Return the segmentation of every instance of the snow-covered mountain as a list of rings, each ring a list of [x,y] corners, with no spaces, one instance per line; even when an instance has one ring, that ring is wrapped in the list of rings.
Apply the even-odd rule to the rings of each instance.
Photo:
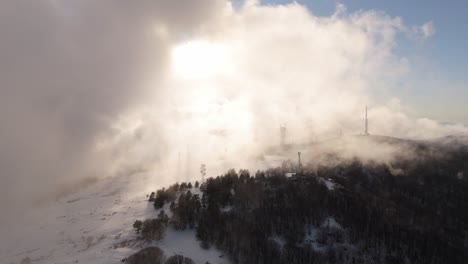
[[[135,220],[142,220],[156,217],[158,212],[148,200],[145,190],[154,189],[148,183],[152,182],[152,175],[145,173],[135,173],[103,179],[91,186],[61,198],[49,204],[24,212],[22,217],[17,221],[6,226],[2,226],[0,244],[0,263],[103,263],[121,263],[122,259],[145,247],[151,245],[139,240],[132,226]],[[195,238],[194,231],[177,231],[169,227],[163,240],[150,244],[156,245],[165,251],[166,255],[181,254],[192,259],[197,263],[228,263],[227,259],[219,256],[223,254],[214,249],[206,250],[201,248]]]
[[[229,263],[228,257],[223,257],[223,253],[213,248],[208,250],[202,249],[195,237],[194,231],[176,231],[169,227],[164,238],[160,241],[149,244],[139,240],[132,226],[135,220],[143,220],[157,217],[159,210],[155,210],[152,203],[148,202],[147,194],[168,184],[156,181],[158,176],[148,172],[122,173],[114,177],[104,178],[85,188],[76,190],[58,199],[22,212],[21,216],[5,225],[0,225],[0,263],[116,263],[145,247],[155,245],[162,249],[167,256],[178,254],[191,258],[196,263]],[[252,165],[258,169],[282,166],[285,161],[295,162],[297,151],[301,151],[305,168],[308,163],[313,165],[326,160],[328,165],[336,167],[336,162],[359,159],[365,161],[386,160],[386,166],[407,166],[407,164],[394,163],[395,159],[404,159],[410,163],[413,158],[420,159],[421,154],[433,153],[440,154],[441,149],[454,146],[468,146],[467,136],[452,136],[426,141],[417,141],[380,136],[345,137],[308,145],[295,146],[281,153],[265,154]],[[453,167],[461,168],[453,171],[460,180],[468,173],[461,156],[453,161]],[[321,180],[328,190],[333,190],[336,184],[326,174]],[[367,174],[367,168],[363,165],[358,174]],[[339,176],[344,173],[338,168],[332,176]],[[402,173],[393,173],[397,168],[390,167],[392,174],[399,175]],[[339,153],[338,157],[329,154]],[[348,169],[356,169],[352,165]]]

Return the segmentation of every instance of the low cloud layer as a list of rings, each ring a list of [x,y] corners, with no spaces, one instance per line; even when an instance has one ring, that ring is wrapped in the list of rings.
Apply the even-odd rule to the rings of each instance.
[[[329,17],[317,17],[305,7],[296,3],[280,6],[263,6],[252,0],[237,8],[222,0],[140,1],[38,1],[17,0],[0,2],[0,120],[2,128],[0,132],[0,207],[6,209],[8,199],[23,202],[55,192],[61,184],[72,183],[81,178],[103,176],[120,170],[144,168],[162,164],[176,171],[183,163],[188,171],[177,175],[195,172],[200,163],[216,162],[229,166],[279,141],[279,125],[287,125],[289,143],[301,143],[326,139],[341,132],[348,135],[361,133],[363,125],[364,106],[368,103],[371,133],[413,138],[427,138],[467,132],[466,126],[457,125],[446,126],[425,118],[417,119],[409,117],[397,98],[390,98],[387,104],[379,105],[371,96],[373,89],[388,89],[411,72],[411,64],[406,58],[395,55],[396,36],[414,26],[378,11],[361,11],[348,14],[342,5]],[[435,32],[431,23],[416,28],[423,38],[428,38]]]

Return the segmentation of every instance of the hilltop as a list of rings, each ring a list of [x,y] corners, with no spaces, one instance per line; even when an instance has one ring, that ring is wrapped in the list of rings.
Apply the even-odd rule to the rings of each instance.
[[[380,136],[354,138],[353,142],[361,144],[370,143],[377,147],[388,144],[414,151],[411,155],[393,159],[393,163],[361,161],[355,157],[334,165],[306,164],[300,168],[291,162],[285,161],[281,167],[257,172],[253,175],[245,170],[236,171],[232,170],[221,176],[208,179],[195,193],[178,184],[158,191],[155,203],[170,204],[169,224],[181,229],[195,230],[201,248],[218,248],[234,263],[467,263],[468,211],[465,206],[468,201],[468,153],[437,142],[407,140]]]
[[[163,189],[154,180],[157,175],[141,172],[123,174],[101,180],[93,185],[60,198],[53,203],[24,213],[25,217],[3,230],[7,243],[0,248],[0,256],[5,263],[104,263],[133,262],[136,258],[130,256],[148,247],[157,247],[166,259],[179,261],[177,255],[190,259],[196,263],[400,263],[465,263],[468,258],[468,209],[468,154],[460,136],[421,141],[380,136],[352,136],[297,147],[304,153],[303,165],[299,170],[295,159],[298,150],[289,149],[277,154],[274,160],[265,155],[262,164],[270,169],[249,172],[231,170],[224,174],[211,178],[197,187],[196,181],[174,184]],[[162,232],[155,237],[136,232],[134,225],[136,220],[151,223]]]

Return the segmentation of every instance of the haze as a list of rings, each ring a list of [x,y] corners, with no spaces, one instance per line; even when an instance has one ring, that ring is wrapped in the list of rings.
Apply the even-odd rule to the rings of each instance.
[[[162,175],[154,173],[154,182],[170,182],[188,177],[197,178],[200,163],[216,168],[241,167],[253,156],[278,143],[280,125],[287,125],[289,143],[305,143],[332,138],[339,134],[352,135],[363,132],[364,107],[368,104],[371,133],[414,139],[426,139],[468,132],[468,128],[461,124],[445,125],[425,117],[414,118],[411,109],[403,104],[399,98],[391,96],[382,101],[375,98],[376,90],[384,87],[390,95],[394,86],[412,74],[411,61],[394,53],[400,34],[411,40],[426,42],[437,32],[437,25],[429,21],[420,25],[405,24],[402,19],[376,10],[349,12],[339,3],[331,16],[317,16],[304,5],[293,3],[282,5],[263,5],[255,0],[236,4],[224,0],[134,1],[108,1],[13,0],[0,2],[0,181],[0,222],[35,201],[50,200],[65,191],[73,189],[85,179],[97,179],[136,170],[156,171],[163,166],[170,173]],[[186,172],[178,172],[181,163],[187,163]]]

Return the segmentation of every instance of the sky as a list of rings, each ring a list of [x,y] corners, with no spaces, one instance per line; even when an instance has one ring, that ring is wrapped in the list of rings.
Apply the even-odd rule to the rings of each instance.
[[[393,17],[399,17],[406,23],[412,25],[432,22],[434,33],[431,37],[423,42],[408,38],[405,34],[400,34],[397,38],[399,43],[395,50],[396,53],[408,58],[413,66],[411,72],[401,85],[393,87],[390,92],[375,94],[383,98],[390,96],[397,96],[408,106],[413,108],[415,116],[432,118],[444,122],[460,122],[468,124],[468,107],[466,103],[468,96],[468,18],[468,2],[461,0],[446,1],[434,0],[417,0],[413,1],[395,0],[390,1],[380,0],[298,0],[297,2],[306,6],[313,13],[319,16],[328,16],[334,12],[337,4],[344,4],[349,13],[361,10],[380,10]],[[293,2],[288,0],[264,0],[261,4],[270,5],[286,4]]]
[[[461,20],[464,7],[453,7],[450,12],[426,1],[417,9],[403,2],[390,1],[393,5],[376,5],[379,1],[345,1],[341,3],[324,1],[275,3],[250,0],[235,2],[224,0],[150,0],[128,1],[121,0],[81,1],[55,0],[6,0],[0,2],[0,211],[30,205],[30,201],[49,200],[93,179],[137,171],[153,171],[158,180],[172,181],[199,173],[199,164],[206,163],[212,173],[217,165],[221,169],[240,166],[279,142],[279,126],[287,126],[287,143],[308,143],[326,140],[341,134],[350,136],[363,133],[365,106],[369,105],[369,129],[371,134],[414,139],[428,139],[468,133],[465,101],[467,97],[464,54],[465,26]],[[169,171],[163,175],[157,172],[163,167]]]

